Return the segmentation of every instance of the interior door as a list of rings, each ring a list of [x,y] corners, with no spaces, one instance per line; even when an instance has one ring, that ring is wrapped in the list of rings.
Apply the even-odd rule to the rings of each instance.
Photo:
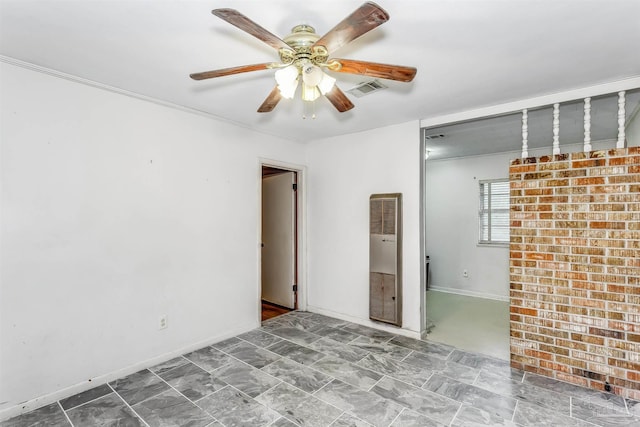
[[[262,180],[262,300],[293,309],[295,308],[295,299],[293,287],[295,283],[295,196],[294,187],[295,179],[294,172],[286,172],[281,174],[266,176]]]

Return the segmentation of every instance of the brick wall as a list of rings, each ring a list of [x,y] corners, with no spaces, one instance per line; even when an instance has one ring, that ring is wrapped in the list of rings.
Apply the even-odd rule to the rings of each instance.
[[[510,167],[511,208],[510,282],[511,314],[511,363],[513,367],[604,391],[607,382],[613,393],[640,400],[640,146],[632,148],[513,160]]]

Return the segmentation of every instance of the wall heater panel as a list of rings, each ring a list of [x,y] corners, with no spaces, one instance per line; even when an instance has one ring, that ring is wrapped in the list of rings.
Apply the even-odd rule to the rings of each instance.
[[[401,255],[402,243],[402,197],[400,193],[392,194],[375,194],[370,197],[370,319],[393,324],[398,326],[402,326],[402,290],[401,269],[402,259]]]

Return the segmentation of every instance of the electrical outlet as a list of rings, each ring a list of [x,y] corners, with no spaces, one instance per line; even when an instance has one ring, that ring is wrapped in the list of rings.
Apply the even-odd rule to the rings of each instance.
[[[468,278],[469,276],[468,270],[464,269],[463,272],[463,276],[464,278]]]
[[[158,322],[158,329],[166,329],[168,325],[168,319],[166,315],[163,315],[159,317]]]

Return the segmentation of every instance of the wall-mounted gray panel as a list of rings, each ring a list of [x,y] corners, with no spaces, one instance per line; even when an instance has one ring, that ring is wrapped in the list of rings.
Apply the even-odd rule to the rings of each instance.
[[[402,247],[402,197],[400,193],[392,194],[375,194],[370,197],[370,319],[393,324],[398,326],[402,326],[402,287],[401,272],[402,259],[401,255]]]

